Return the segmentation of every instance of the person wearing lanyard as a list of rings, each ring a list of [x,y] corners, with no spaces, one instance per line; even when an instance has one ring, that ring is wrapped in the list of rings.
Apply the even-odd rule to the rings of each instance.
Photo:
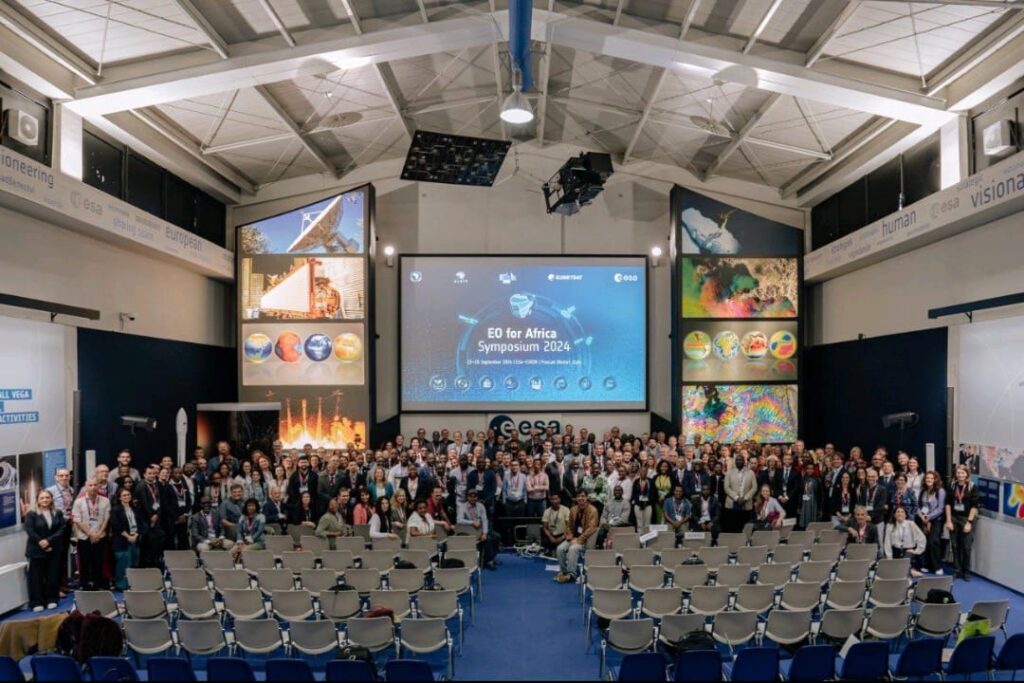
[[[884,556],[888,558],[901,559],[905,557],[916,558],[921,556],[925,551],[927,542],[923,533],[917,525],[908,518],[908,509],[904,507],[897,507],[894,511],[892,527],[886,535],[884,546]],[[913,569],[912,576],[921,577],[921,571]]]
[[[877,548],[878,540],[878,536],[877,527],[870,520],[869,514],[865,506],[858,505],[854,507],[853,518],[848,525],[849,543],[870,544],[874,544]]]
[[[526,516],[527,477],[520,471],[518,462],[511,461],[509,474],[504,478],[503,487],[503,495],[505,506],[505,513],[507,517],[514,518]]]
[[[64,532],[66,521],[61,509],[55,507],[53,495],[46,489],[37,494],[36,503],[27,513],[24,520],[24,528],[27,535],[26,556],[29,561],[29,604],[34,612],[40,612],[44,609],[55,609],[57,605],[61,572],[64,559]]]
[[[55,508],[62,512],[64,523],[62,527],[63,536],[61,540],[60,579],[60,596],[64,597],[67,586],[68,574],[67,555],[71,546],[71,540],[73,529],[69,522],[72,517],[72,507],[74,500],[74,490],[70,487],[71,472],[66,468],[58,468],[55,473],[55,484],[47,488],[51,494]]]
[[[146,532],[146,519],[139,504],[135,500],[131,488],[122,488],[117,495],[118,505],[111,510],[112,548],[115,561],[114,582],[116,590],[126,590],[128,586],[126,578],[126,569],[138,567],[140,554],[140,540]]]
[[[190,548],[189,541],[188,520],[193,508],[192,495],[185,482],[181,467],[174,466],[171,472],[171,478],[164,490],[161,508],[165,531],[165,549],[183,550]]]
[[[264,539],[265,519],[259,511],[259,502],[250,497],[244,504],[244,512],[238,523],[238,539],[232,551],[237,559],[244,552],[252,550],[260,550],[264,548]]]
[[[744,456],[738,452],[734,460],[734,466],[729,469],[724,478],[724,486],[726,498],[726,508],[722,516],[722,524],[725,532],[740,532],[749,520],[751,515],[753,497],[757,491],[756,476],[745,467],[746,462]]]
[[[142,512],[146,519],[149,531],[142,539],[140,550],[140,566],[148,568],[159,568],[161,564],[164,534],[163,529],[160,524],[161,496],[161,487],[157,480],[159,467],[151,464],[143,471],[143,480],[136,485],[134,498],[140,503]]]
[[[838,483],[833,489],[829,507],[830,517],[834,528],[839,529],[845,528],[850,522],[855,502],[852,486],[852,476],[848,470],[842,469],[839,478]]]
[[[190,519],[189,528],[192,547],[197,553],[212,550],[232,550],[234,542],[224,537],[219,511],[213,509],[211,499],[207,496],[203,496],[200,501],[199,509],[194,512]]]
[[[907,485],[907,480],[905,474],[897,474],[895,480],[895,489],[892,494],[889,509],[890,523],[894,517],[896,508],[904,508],[906,513],[906,518],[911,520],[916,516],[918,504],[917,500],[912,491]]]
[[[79,560],[79,574],[81,587],[86,590],[105,590],[106,586],[103,577],[103,566],[107,548],[106,535],[110,512],[110,502],[106,498],[99,496],[97,492],[98,482],[94,479],[88,479],[84,487],[84,496],[76,500],[73,506],[73,522],[75,527]]]
[[[954,475],[955,480],[946,496],[945,514],[946,518],[946,528],[950,533],[956,575],[966,581],[970,581],[970,558],[973,542],[973,528],[978,512],[978,491],[970,480],[970,473],[965,465],[957,465]]]
[[[864,507],[870,518],[872,525],[877,525],[884,521],[888,497],[888,491],[885,486],[879,484],[879,476],[876,470],[870,468],[866,473],[866,484],[860,488],[858,496],[858,504]]]
[[[925,473],[919,498],[919,509],[917,517],[917,522],[926,536],[927,540],[926,550],[922,558],[922,570],[927,573],[943,574],[942,563],[942,534],[945,511],[946,492],[942,484],[941,477],[937,471],[930,471]]]
[[[318,490],[318,475],[310,469],[310,462],[308,457],[303,456],[298,461],[298,469],[292,473],[289,479],[288,489],[287,504],[294,509],[299,508],[302,498],[302,494],[307,492],[315,496]],[[317,520],[314,519],[314,527]]]
[[[674,484],[671,495],[665,501],[663,507],[663,515],[664,521],[675,534],[675,545],[678,547],[682,545],[688,530],[691,513],[691,504],[684,496],[684,490],[682,484]]]
[[[645,464],[640,467],[639,474],[631,492],[631,505],[636,528],[649,527],[653,518],[653,512],[658,503],[657,491],[649,479],[647,466]]]

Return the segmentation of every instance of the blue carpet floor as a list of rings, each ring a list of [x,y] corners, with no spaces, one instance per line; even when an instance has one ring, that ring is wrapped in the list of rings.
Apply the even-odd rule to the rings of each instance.
[[[584,622],[576,585],[560,585],[553,581],[555,573],[546,569],[551,563],[542,559],[527,560],[505,552],[500,558],[503,564],[497,570],[484,572],[484,593],[476,608],[476,621],[471,625],[467,609],[466,635],[463,655],[456,658],[455,679],[460,680],[597,680],[599,665],[598,638],[594,635],[590,652],[585,654]],[[1009,633],[1024,632],[1024,596],[975,576],[971,582],[954,581],[953,593],[965,611],[976,601],[1009,598],[1011,603],[1008,625]],[[5,619],[20,619],[41,616],[27,611],[9,615]],[[71,609],[71,598],[65,598],[58,607],[59,612]],[[440,673],[444,658],[431,658]],[[262,679],[262,665],[257,665],[258,677]],[[997,637],[997,648],[1002,647],[1002,635]],[[616,663],[619,658],[609,656],[610,663]],[[28,672],[28,660],[21,665]]]

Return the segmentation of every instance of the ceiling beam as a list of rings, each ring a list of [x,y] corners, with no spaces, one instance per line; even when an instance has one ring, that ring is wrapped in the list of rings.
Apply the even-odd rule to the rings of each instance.
[[[626,0],[618,0],[613,20],[613,25],[618,25],[621,19],[626,2]]]
[[[991,29],[987,35],[969,44],[957,55],[926,78],[925,92],[929,95],[935,95],[948,85],[967,73],[1004,46],[1014,41],[1019,41],[1024,31],[1024,11],[1016,11],[1007,14],[999,20],[996,26]]]
[[[22,39],[54,61],[70,71],[83,80],[90,84],[96,84],[99,78],[96,68],[76,55],[46,30],[42,29],[7,2],[0,2],[0,24],[7,27]]]
[[[203,35],[210,47],[219,55],[221,59],[227,59],[229,55],[227,44],[208,20],[195,6],[191,0],[174,0],[175,4],[185,13],[196,27]]]
[[[494,27],[507,36],[509,16],[507,9],[486,15],[493,21],[481,21],[479,17],[462,17],[353,35],[348,27],[315,31],[316,38],[301,39],[295,48],[276,48],[258,41],[231,48],[240,54],[221,61],[201,63],[178,69],[170,68],[163,57],[130,65],[133,75],[122,81],[111,68],[102,83],[80,89],[70,106],[84,116],[157,104],[328,72],[354,60],[375,63],[489,45],[494,41]],[[699,40],[678,41],[675,37],[657,34],[655,26],[650,30],[631,29],[550,11],[536,10],[531,38],[577,50],[664,68],[680,62],[709,77],[730,65],[746,66],[756,71],[761,89],[900,120],[939,125],[951,119],[942,99],[877,82],[878,69],[853,65],[844,76],[805,68],[803,53],[773,48],[769,54],[740,53],[728,37],[702,34]]]
[[[742,127],[726,146],[703,172],[703,178],[705,182],[714,176],[728,158],[739,149],[742,144],[747,141],[751,133],[759,124],[761,120],[783,96],[776,93],[769,97],[753,115],[746,121]]]
[[[806,54],[804,63],[807,68],[812,67],[823,55],[828,46],[847,22],[858,10],[861,4],[861,0],[849,0],[842,8],[840,12],[825,31],[821,34]]]
[[[269,0],[257,0],[287,44],[291,47],[295,47],[297,43],[289,30]]]
[[[742,50],[744,54],[749,53],[756,43],[760,36],[767,27],[773,16],[782,4],[782,0],[772,0],[772,1],[759,23],[749,37]]]
[[[310,139],[308,134],[303,132],[299,126],[278,101],[268,90],[266,86],[256,86],[255,90],[269,106],[277,117],[283,122],[292,134],[326,171],[336,174],[340,171]]]
[[[745,143],[788,152],[798,155],[820,160],[827,160],[831,158],[829,154],[818,150],[810,149],[766,139],[747,136]],[[708,136],[731,140],[735,136],[720,130],[712,130],[684,120],[658,117],[649,121],[654,124],[698,133]]]
[[[875,119],[848,138],[834,150],[832,162],[824,164],[817,164],[802,171],[783,185],[780,189],[780,194],[785,198],[795,196],[798,192],[826,174],[833,166],[838,164],[894,126],[898,122],[882,119]],[[911,125],[909,132],[913,129]]]
[[[632,155],[636,145],[637,145],[659,95],[661,89],[669,73],[670,67],[662,69],[649,96],[645,101],[645,106],[624,153],[622,163],[626,164]],[[692,0],[680,28],[679,40],[683,42],[702,0]]]

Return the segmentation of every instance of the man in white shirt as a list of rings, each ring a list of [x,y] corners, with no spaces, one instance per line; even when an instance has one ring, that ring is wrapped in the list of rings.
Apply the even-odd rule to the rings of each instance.
[[[482,551],[485,568],[493,570],[497,568],[495,558],[497,554],[498,537],[490,527],[485,506],[480,501],[476,488],[467,491],[467,500],[465,504],[459,504],[457,512],[457,524],[471,526],[479,533],[478,540],[478,548]]]
[[[80,585],[87,590],[107,590],[106,582],[103,578],[103,566],[107,551],[106,533],[110,514],[110,503],[106,498],[98,495],[98,487],[102,484],[95,479],[90,479],[85,484],[83,497],[75,501],[72,508],[72,519],[75,529],[79,561]]]

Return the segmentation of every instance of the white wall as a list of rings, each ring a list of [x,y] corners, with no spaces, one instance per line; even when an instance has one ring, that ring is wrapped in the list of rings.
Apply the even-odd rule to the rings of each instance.
[[[257,196],[255,202],[233,209],[233,224],[240,225],[301,206],[357,184],[372,182],[376,189],[376,231],[379,245],[393,244],[398,253],[507,254],[648,254],[653,245],[662,246],[661,267],[650,270],[649,332],[650,338],[650,409],[667,418],[671,416],[671,283],[668,262],[670,225],[669,192],[673,184],[688,182],[680,170],[649,164],[616,171],[595,203],[563,223],[559,216],[546,214],[540,186],[576,149],[556,145],[539,152],[526,150],[519,154],[519,170],[513,174],[514,162],[509,158],[495,188],[475,188],[397,181],[401,163],[385,162],[360,168],[341,185],[327,181],[315,188],[293,185],[291,195],[281,195],[284,182],[270,195]],[[398,291],[397,268],[386,268],[383,255],[378,249],[376,270],[377,380],[378,419],[387,419],[399,412],[397,388]],[[721,179],[711,188],[693,184],[693,189],[776,221],[803,228],[806,212],[771,197],[769,189]],[[479,426],[487,419],[482,415],[447,415],[448,425]],[[433,417],[410,416],[401,427],[432,423]],[[645,413],[635,417],[643,432],[650,426]]]

